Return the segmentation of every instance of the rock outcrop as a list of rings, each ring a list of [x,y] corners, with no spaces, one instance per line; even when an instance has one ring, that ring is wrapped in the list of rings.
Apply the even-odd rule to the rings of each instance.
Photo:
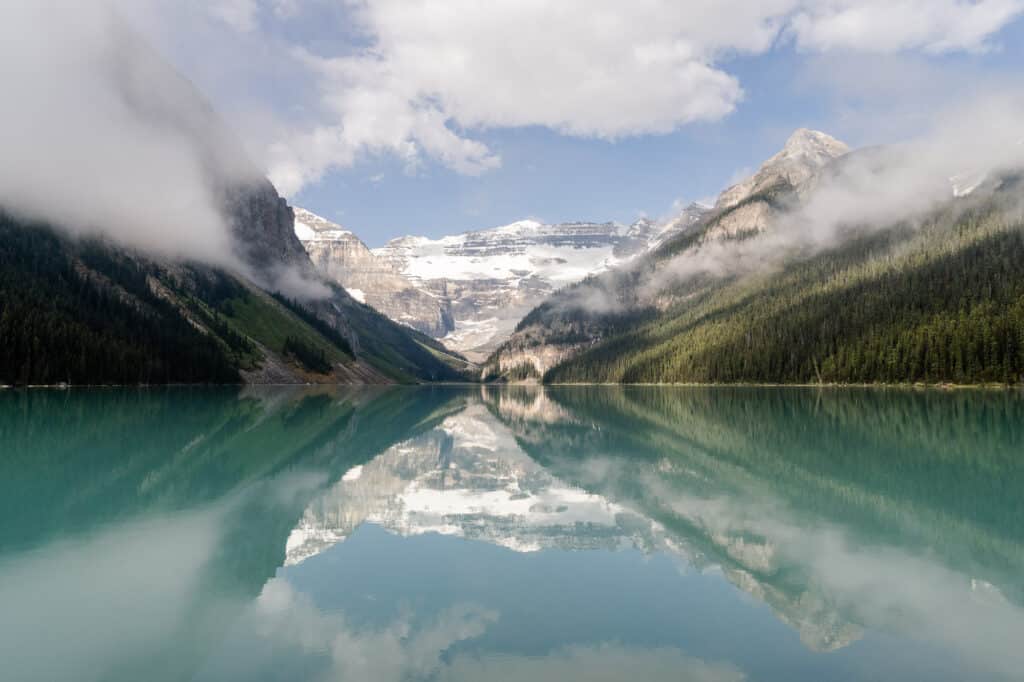
[[[728,188],[719,195],[714,208],[715,217],[707,234],[707,238],[729,238],[762,232],[768,229],[778,210],[780,197],[784,194],[800,188],[829,164],[850,151],[848,146],[825,133],[799,128],[790,137],[781,151],[766,161],[754,175]]]
[[[392,262],[373,253],[356,235],[336,224],[303,209],[295,209],[294,230],[314,265],[322,275],[341,285],[357,300],[371,306],[394,320],[436,338],[442,338],[454,328],[449,302],[444,298],[417,286]]]

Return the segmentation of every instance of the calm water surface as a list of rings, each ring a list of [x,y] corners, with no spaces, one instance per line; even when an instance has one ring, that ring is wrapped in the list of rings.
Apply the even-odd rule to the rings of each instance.
[[[0,391],[0,679],[13,681],[294,680],[402,681],[693,680],[1024,680],[1024,398],[1016,393],[766,389],[495,389],[413,388],[381,390]]]

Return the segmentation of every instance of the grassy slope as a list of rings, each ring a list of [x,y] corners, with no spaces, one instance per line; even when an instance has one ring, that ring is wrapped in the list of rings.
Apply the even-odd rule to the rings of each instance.
[[[331,363],[346,363],[352,361],[353,357],[332,343],[294,314],[272,298],[260,292],[251,292],[247,297],[231,300],[232,313],[228,317],[240,330],[256,341],[278,354],[283,353],[286,339],[290,337],[296,338],[313,348],[324,352]]]

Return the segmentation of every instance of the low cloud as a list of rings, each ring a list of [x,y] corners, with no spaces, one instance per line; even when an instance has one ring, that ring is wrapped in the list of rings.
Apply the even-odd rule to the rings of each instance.
[[[902,144],[856,151],[843,158],[829,173],[824,173],[796,206],[776,218],[766,233],[741,241],[710,240],[669,261],[648,278],[642,288],[644,297],[653,297],[664,288],[698,275],[726,276],[761,272],[780,266],[788,256],[807,256],[835,246],[852,236],[901,224],[913,225],[935,209],[950,205],[956,194],[965,194],[986,180],[1024,168],[1024,92],[1001,92],[980,95],[975,101],[949,110],[938,116],[927,133]]]
[[[278,291],[288,297],[304,301],[319,300],[330,298],[333,294],[330,288],[310,269],[296,265],[276,267],[270,272],[267,281],[262,283],[271,290]]]
[[[989,49],[989,37],[1024,11],[1024,2],[1013,0],[834,0],[807,4],[791,18],[791,30],[801,48],[820,51],[839,49],[888,53],[916,49],[931,53],[941,53],[955,50],[978,51]]]
[[[76,234],[103,234],[125,245],[163,256],[195,259],[223,265],[237,265],[230,233],[221,212],[217,184],[255,178],[246,156],[199,94],[130,29],[106,2],[85,3],[62,0],[10,0],[0,11],[0,83],[6,102],[0,113],[0,207],[21,217],[54,223]]]

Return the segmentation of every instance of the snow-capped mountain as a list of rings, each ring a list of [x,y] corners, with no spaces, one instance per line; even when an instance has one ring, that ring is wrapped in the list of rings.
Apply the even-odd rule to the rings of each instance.
[[[383,247],[370,250],[351,232],[306,210],[296,209],[296,231],[317,267],[355,296],[394,319],[443,340],[447,346],[467,354],[472,359],[482,359],[509,336],[522,316],[558,289],[625,262],[656,244],[663,227],[645,218],[628,227],[617,223],[568,223],[551,225],[528,219],[504,226],[434,239],[410,236],[394,239]]]

